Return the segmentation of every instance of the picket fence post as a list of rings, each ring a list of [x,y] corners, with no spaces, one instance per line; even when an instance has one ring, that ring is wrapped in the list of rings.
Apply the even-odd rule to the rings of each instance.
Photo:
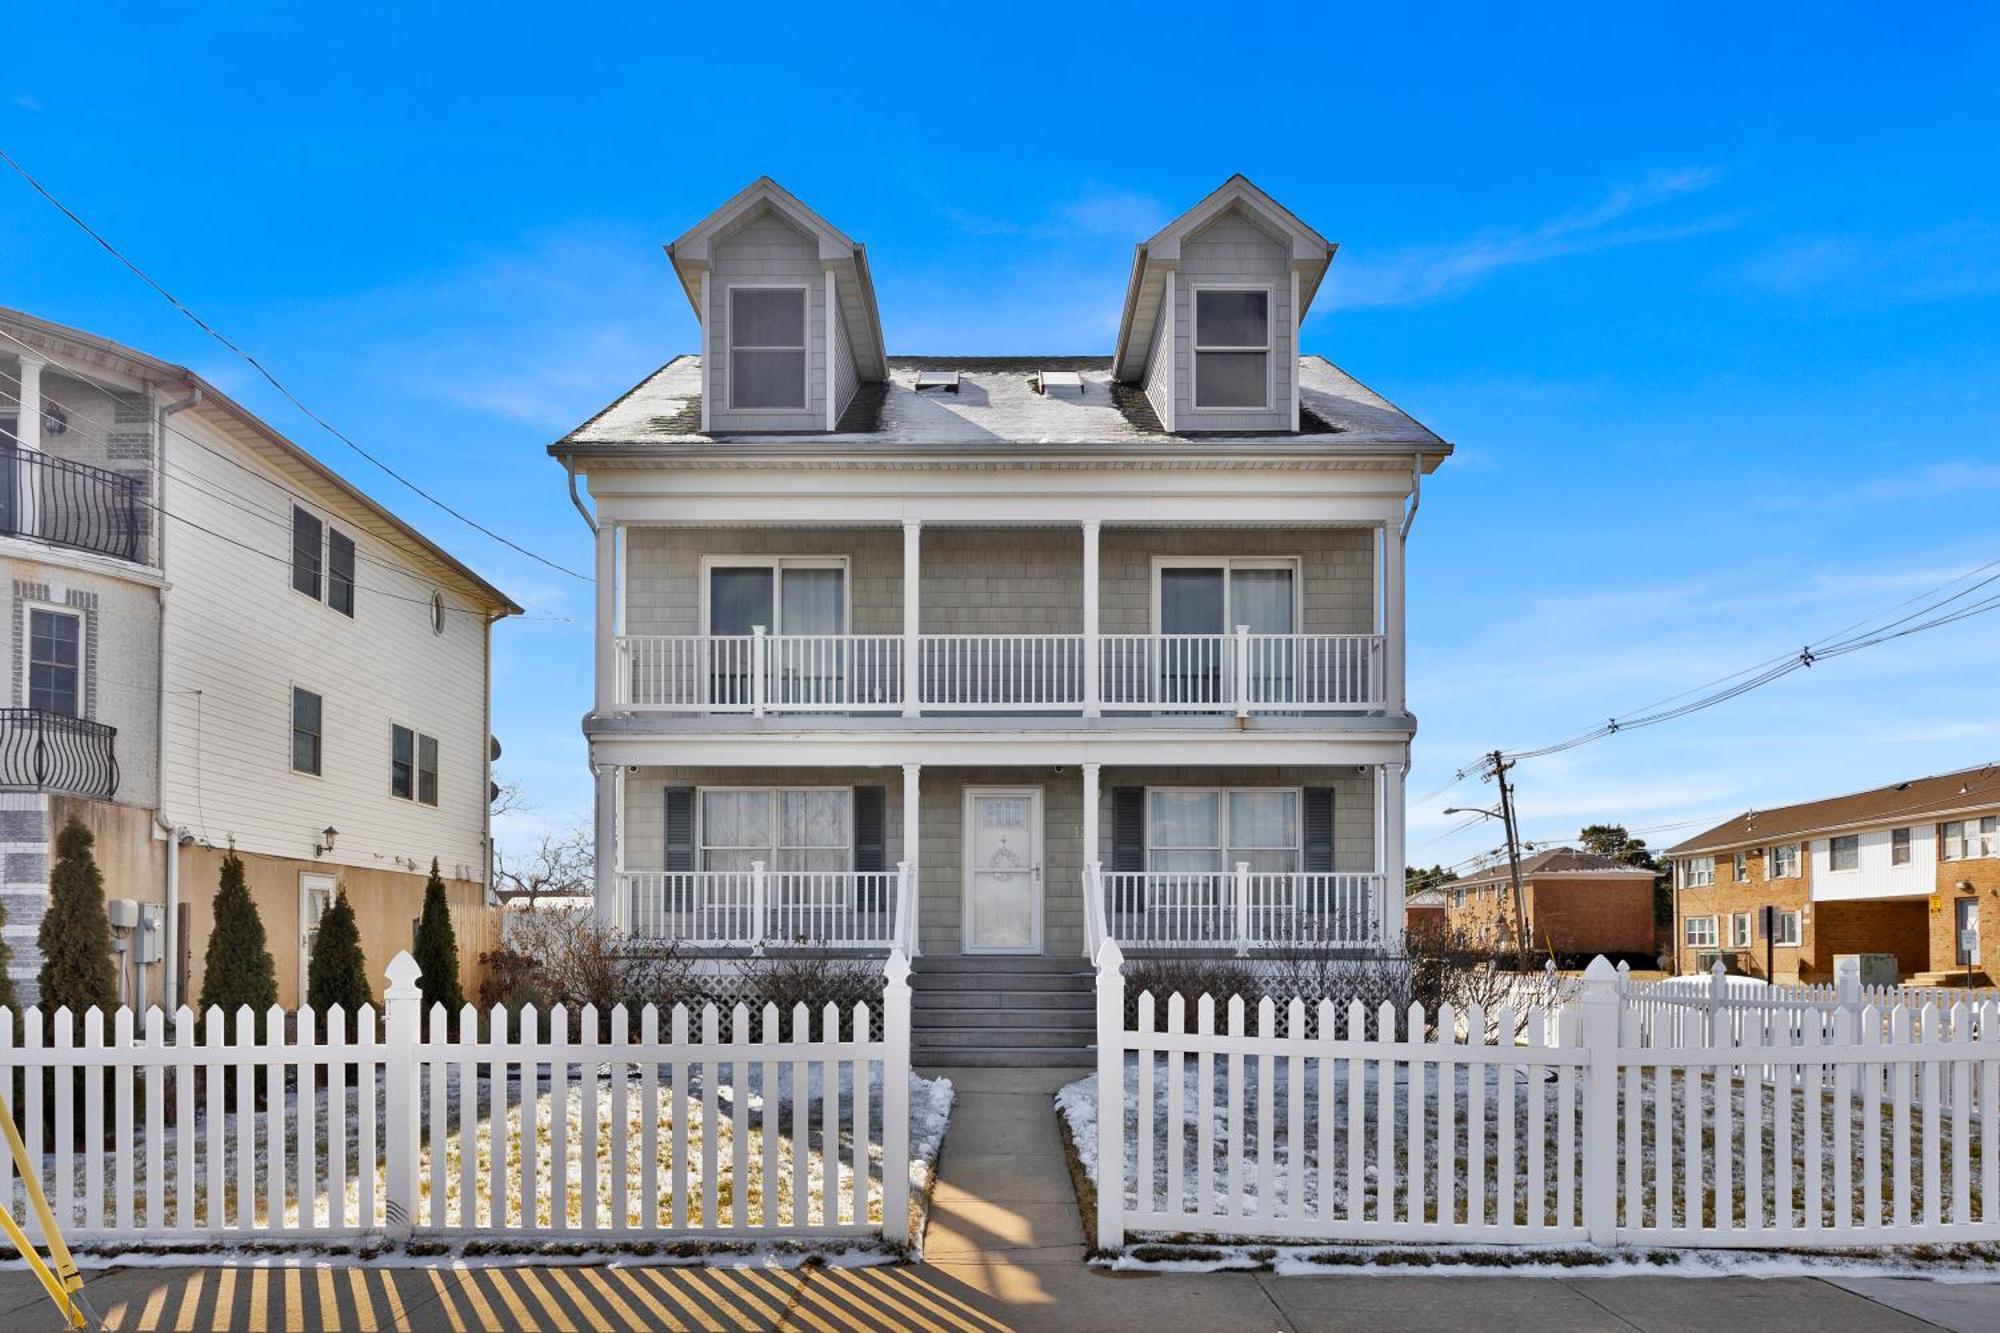
[[[384,1073],[386,1101],[383,1127],[387,1161],[386,1202],[388,1239],[394,1244],[407,1244],[412,1234],[418,1201],[418,1159],[421,1110],[418,1059],[422,997],[417,982],[422,973],[410,952],[399,952],[386,968]]]
[[[883,1019],[884,1042],[882,1123],[883,1143],[883,1235],[886,1243],[908,1245],[912,1240],[909,1206],[909,1097],[911,1026],[911,990],[908,980],[912,968],[900,945],[892,948],[884,968]]]
[[[1106,1251],[1120,1249],[1124,1242],[1123,1058],[1125,1042],[1123,955],[1114,939],[1106,937],[1096,957],[1098,1136],[1097,1247]]]
[[[1583,1221],[1588,1239],[1594,1246],[1609,1247],[1615,1244],[1617,1207],[1618,1097],[1618,1053],[1623,1002],[1619,974],[1602,954],[1597,956],[1585,971],[1579,1003],[1581,1014],[1581,1045],[1587,1057],[1582,1141],[1583,1175],[1582,1189]]]

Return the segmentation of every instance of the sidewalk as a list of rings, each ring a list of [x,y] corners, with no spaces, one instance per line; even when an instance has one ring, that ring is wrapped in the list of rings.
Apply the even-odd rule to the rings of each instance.
[[[798,1329],[934,1329],[960,1333],[1053,1329],[1132,1329],[1144,1332],[1326,1329],[1492,1331],[1652,1330],[1784,1333],[1945,1329],[2000,1333],[2000,1285],[1945,1284],[1899,1279],[1546,1278],[1394,1276],[1279,1278],[1267,1273],[1113,1274],[1089,1265],[1049,1095],[1076,1071],[951,1070],[959,1096],[943,1158],[923,1264],[850,1270],[707,1269],[679,1267],[470,1267],[452,1261],[430,1268],[304,1267],[92,1270],[86,1290],[108,1327],[123,1329]],[[53,1310],[25,1272],[0,1273],[0,1327],[56,1327]]]

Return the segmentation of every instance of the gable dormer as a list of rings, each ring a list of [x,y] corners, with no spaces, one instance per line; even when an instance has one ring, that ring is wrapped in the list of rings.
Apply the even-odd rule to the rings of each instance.
[[[701,428],[707,432],[821,432],[834,430],[861,383],[885,381],[888,367],[866,250],[767,177],[761,177],[666,248],[701,327]]]
[[[1298,327],[1330,265],[1335,246],[1239,174],[1136,248],[1112,371],[1117,380],[1142,387],[1165,428],[1176,433],[1261,433],[1298,430]]]

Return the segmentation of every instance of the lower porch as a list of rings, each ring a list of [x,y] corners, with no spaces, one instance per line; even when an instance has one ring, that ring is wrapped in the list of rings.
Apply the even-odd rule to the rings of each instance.
[[[827,767],[621,767],[607,774],[617,814],[611,871],[600,882],[600,914],[632,939],[670,941],[696,951],[824,950],[880,954],[899,944],[911,955],[1088,958],[1107,937],[1128,952],[1213,952],[1255,956],[1306,946],[1373,955],[1400,940],[1400,837],[1401,771],[1383,765],[1078,765]]]

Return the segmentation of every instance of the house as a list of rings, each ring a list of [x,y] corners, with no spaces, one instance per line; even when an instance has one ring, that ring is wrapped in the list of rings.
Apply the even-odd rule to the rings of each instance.
[[[1830,981],[1836,956],[1850,954],[1893,954],[1904,977],[1955,983],[1995,975],[1993,947],[1984,945],[1982,917],[1993,912],[2000,927],[2000,769],[1989,766],[1906,781],[1857,793],[1742,814],[1670,848],[1675,874],[1678,967],[1691,970],[1711,955],[1730,956],[1743,970],[1763,975],[1768,954],[1776,975]],[[1773,909],[1774,932],[1763,929],[1765,907]]]
[[[375,966],[408,945],[433,857],[447,881],[467,980],[498,925],[487,894],[490,739],[488,700],[491,625],[519,610],[499,591],[198,375],[118,343],[17,311],[0,310],[0,588],[11,649],[10,707],[0,710],[0,884],[17,996],[33,1001],[54,836],[71,817],[91,828],[110,903],[122,988],[134,1004],[195,1000],[222,857],[235,846],[266,929],[284,1005],[298,1003],[312,935],[337,886],[345,886]]]
[[[1540,851],[1520,863],[1522,910],[1532,948],[1565,955],[1652,956],[1655,948],[1654,903],[1655,871],[1602,855],[1564,846]],[[1517,936],[1512,871],[1503,860],[1443,886],[1447,928],[1471,940],[1510,947]]]
[[[667,247],[674,275],[700,326],[700,354],[677,356],[553,446],[597,539],[597,698],[585,726],[597,783],[598,910],[628,935],[721,952],[902,947],[916,955],[918,1055],[999,1063],[1080,1059],[1090,1035],[1087,959],[1107,937],[1129,952],[1215,951],[1253,956],[1303,940],[1363,955],[1394,946],[1402,929],[1404,775],[1414,722],[1404,703],[1403,554],[1420,483],[1451,447],[1325,359],[1298,353],[1296,326],[1325,281],[1334,246],[1246,179],[1235,177],[1136,248],[1111,356],[888,356],[867,249],[768,178],[754,182]]]
[[[1447,902],[1445,889],[1440,886],[1416,890],[1407,894],[1404,900],[1404,929],[1406,937],[1434,936],[1447,928]]]

